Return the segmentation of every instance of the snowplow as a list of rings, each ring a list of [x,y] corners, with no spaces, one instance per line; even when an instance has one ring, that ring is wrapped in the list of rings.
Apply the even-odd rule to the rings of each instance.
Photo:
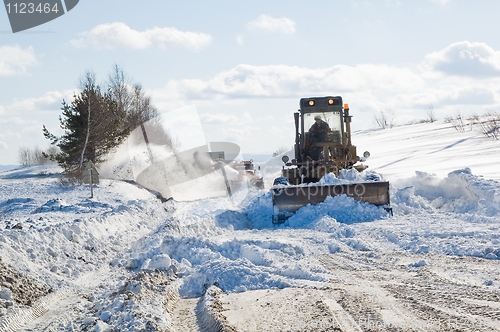
[[[338,96],[300,98],[300,109],[294,114],[295,130],[294,158],[290,159],[287,155],[282,156],[283,166],[281,172],[281,177],[276,178],[272,187],[273,223],[278,224],[283,223],[299,209],[308,204],[316,204],[322,202],[329,196],[347,195],[356,200],[384,207],[387,211],[391,212],[389,197],[389,183],[382,180],[375,172],[368,176],[365,181],[352,183],[330,184],[322,180],[325,175],[332,174],[338,178],[340,174],[349,171],[363,172],[369,167],[363,163],[371,154],[366,150],[362,157],[358,157],[356,147],[351,142],[351,117],[348,104],[343,104],[342,97]]]
[[[257,170],[260,170],[260,167],[256,170],[252,159],[248,160],[238,161],[234,161],[230,166],[238,172],[238,182],[243,182],[246,180],[249,186],[260,189],[264,189],[264,181],[262,175],[257,172]]]

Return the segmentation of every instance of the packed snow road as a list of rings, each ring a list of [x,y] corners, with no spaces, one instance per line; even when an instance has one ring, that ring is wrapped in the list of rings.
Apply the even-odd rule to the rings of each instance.
[[[469,169],[456,170],[443,179],[425,173],[395,182],[391,188],[391,199],[395,214],[392,218],[382,209],[339,195],[313,207],[307,205],[283,225],[272,225],[270,216],[272,210],[270,192],[240,189],[233,198],[206,199],[193,202],[162,202],[146,190],[121,181],[103,180],[94,191],[94,199],[88,199],[88,185],[64,186],[56,174],[37,168],[3,173],[0,182],[0,252],[2,259],[0,299],[0,331],[387,331],[500,331],[499,257],[500,253],[500,183],[473,175]]]
[[[238,331],[495,331],[499,329],[499,296],[497,290],[461,281],[478,271],[484,272],[485,264],[480,260],[469,258],[450,258],[445,256],[427,257],[430,266],[436,264],[434,268],[408,268],[408,262],[420,258],[415,255],[400,253],[391,253],[375,258],[371,255],[325,255],[317,258],[332,274],[331,280],[323,285],[271,290],[248,291],[244,293],[219,294],[217,301],[226,326],[231,327]],[[196,325],[182,325],[184,315],[177,318],[182,330],[196,330]],[[449,278],[450,275],[459,274],[461,278]],[[470,271],[464,272],[465,263]],[[488,267],[491,273],[496,268]]]

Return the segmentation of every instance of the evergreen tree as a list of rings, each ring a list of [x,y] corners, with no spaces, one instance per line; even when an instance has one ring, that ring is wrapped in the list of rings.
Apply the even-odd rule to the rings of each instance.
[[[43,125],[43,134],[54,145],[60,147],[60,152],[54,156],[57,162],[67,171],[74,171],[82,168],[82,164],[87,161],[92,161],[96,164],[105,161],[105,156],[125,139],[129,132],[128,126],[124,123],[126,117],[124,111],[118,108],[110,93],[103,93],[95,82],[93,73],[87,73],[82,83],[82,92],[74,96],[73,101],[68,105],[63,99],[62,114],[59,118],[60,126],[65,132],[62,136],[58,137],[49,132]]]

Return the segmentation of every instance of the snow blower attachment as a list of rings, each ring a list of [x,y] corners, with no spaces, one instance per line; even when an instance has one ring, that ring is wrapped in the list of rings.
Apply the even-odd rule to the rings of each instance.
[[[252,159],[249,160],[241,161],[234,161],[230,166],[239,173],[237,182],[236,180],[234,184],[240,183],[247,182],[249,186],[255,188],[260,189],[264,189],[264,183],[263,176],[257,171],[261,170],[259,165],[256,170]]]
[[[294,114],[295,124],[295,158],[291,160],[288,156],[283,156],[282,160],[285,165],[282,170],[282,177],[275,179],[274,184],[271,190],[273,198],[273,223],[279,224],[284,222],[300,208],[308,204],[316,204],[324,201],[327,196],[336,196],[344,194],[357,200],[384,207],[388,212],[392,212],[389,206],[389,183],[381,181],[376,175],[364,182],[344,184],[329,184],[319,183],[320,179],[327,174],[333,173],[337,178],[342,170],[354,169],[361,172],[369,167],[361,163],[371,155],[367,150],[362,157],[357,156],[356,146],[352,145],[350,123],[352,118],[349,114],[348,104],[343,104],[340,96],[334,97],[324,97],[304,98],[300,99],[300,109]]]

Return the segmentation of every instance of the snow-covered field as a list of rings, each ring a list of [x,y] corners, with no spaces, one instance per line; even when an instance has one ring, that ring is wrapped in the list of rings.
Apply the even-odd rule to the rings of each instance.
[[[341,196],[328,199],[322,204],[302,208],[283,225],[272,225],[271,220],[272,207],[270,191],[243,189],[236,192],[234,198],[223,197],[184,202],[170,200],[163,203],[152,193],[133,183],[103,178],[90,199],[88,185],[64,186],[57,167],[47,166],[0,172],[0,331],[414,331],[500,331],[500,175],[496,161],[500,151],[500,142],[486,138],[474,128],[460,133],[448,124],[437,122],[355,133],[353,140],[360,151],[369,150],[372,155],[366,163],[391,183],[391,200],[394,216],[390,218],[384,210]],[[278,173],[282,162],[277,158],[261,165],[268,188]]]

